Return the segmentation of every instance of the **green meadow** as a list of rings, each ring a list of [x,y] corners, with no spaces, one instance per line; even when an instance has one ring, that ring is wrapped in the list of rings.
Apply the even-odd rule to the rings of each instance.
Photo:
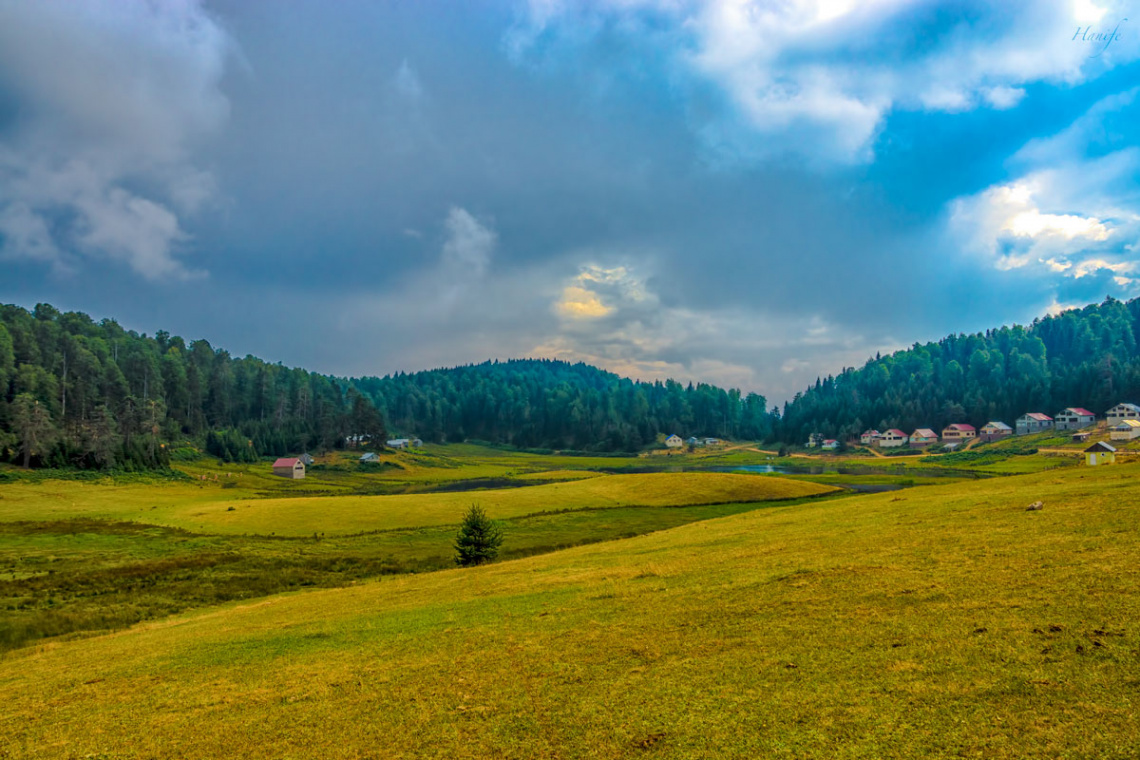
[[[462,465],[464,455],[481,449],[467,447],[449,454],[443,467],[439,455],[389,455],[382,470],[355,467],[346,455],[332,457],[303,480],[289,481],[268,475],[268,465],[225,467],[203,460],[182,467],[177,477],[124,476],[101,479],[50,477],[51,473],[6,472],[0,487],[0,650],[18,647],[46,638],[117,629],[180,611],[303,588],[343,586],[379,576],[440,570],[454,565],[452,544],[461,515],[473,503],[480,503],[508,531],[502,559],[522,557],[600,541],[619,539],[776,504],[839,494],[835,487],[814,483],[722,473],[657,473],[608,475],[588,470],[539,469],[566,465],[557,459],[489,453],[514,463],[488,481],[485,461]],[[394,478],[418,477],[417,491],[389,494]],[[424,482],[443,487],[459,485],[473,490],[422,492]],[[454,472],[477,476],[461,481]]]
[[[0,751],[12,757],[499,757],[864,758],[868,757],[1131,758],[1140,742],[1137,669],[1140,611],[1137,464],[1092,469],[1081,467],[737,511],[642,535],[466,569],[390,576],[335,589],[298,590],[174,615],[113,633],[56,641],[10,651],[0,665]],[[114,536],[102,539],[130,552],[131,540]],[[619,509],[570,514],[611,517]]]

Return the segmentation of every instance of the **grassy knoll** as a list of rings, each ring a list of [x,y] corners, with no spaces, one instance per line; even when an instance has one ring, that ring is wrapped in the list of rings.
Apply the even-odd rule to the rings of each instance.
[[[212,484],[179,483],[148,488],[53,481],[45,484],[6,484],[0,499],[0,520],[57,520],[77,517],[133,521],[208,533],[296,536],[347,534],[390,529],[457,524],[472,500],[483,504],[494,519],[554,511],[639,506],[673,506],[799,498],[830,492],[832,487],[797,481],[721,473],[655,473],[611,476],[473,493],[455,492],[385,496],[336,496],[251,499],[239,488],[220,490]]]
[[[1140,744],[1136,659],[1140,644],[1140,595],[1137,479],[1140,465],[1064,470],[754,511],[644,536],[473,569],[398,577],[348,588],[287,594],[139,626],[126,632],[11,652],[0,663],[0,753],[15,757],[486,757],[893,758],[939,757],[1131,758]],[[1045,510],[1029,513],[1024,506],[1040,498]]]

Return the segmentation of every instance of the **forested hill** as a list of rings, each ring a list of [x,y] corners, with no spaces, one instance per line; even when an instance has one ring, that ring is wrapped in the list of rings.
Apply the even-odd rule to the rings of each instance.
[[[15,305],[0,305],[0,459],[35,466],[75,466],[87,468],[145,468],[165,465],[173,449],[187,441],[225,459],[242,461],[342,446],[346,437],[358,435],[381,443],[389,433],[439,441],[476,439],[528,447],[571,448],[602,451],[638,449],[661,433],[761,438],[773,430],[763,397],[708,386],[634,382],[586,365],[543,360],[499,362],[379,378],[344,379],[268,363],[254,357],[237,358],[201,339],[189,342],[160,330],[151,336],[123,329],[118,323],[40,304],[30,312]]]
[[[763,396],[703,384],[685,385],[672,381],[648,383],[630,380],[585,364],[550,360],[513,360],[383,377],[355,379],[353,383],[383,410],[392,430],[405,434],[415,434],[427,440],[448,441],[471,439],[501,442],[529,448],[541,447],[610,451],[635,451],[654,441],[658,433],[756,439],[771,436],[773,423]]]
[[[843,440],[871,426],[880,430],[897,426],[908,433],[919,426],[937,430],[954,421],[980,426],[993,419],[1011,424],[1023,413],[1040,411],[1052,415],[1065,407],[1082,406],[1101,414],[1119,401],[1140,401],[1140,352],[1136,341],[1140,331],[1140,298],[1126,303],[1110,298],[1104,302],[1036,320],[1029,327],[1004,327],[981,334],[951,336],[871,360],[862,369],[846,369],[837,376],[824,378],[786,405],[778,436],[789,442],[803,442],[812,431]]]

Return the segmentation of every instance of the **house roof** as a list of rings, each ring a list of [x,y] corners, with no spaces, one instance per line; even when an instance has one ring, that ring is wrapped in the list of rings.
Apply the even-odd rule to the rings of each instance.
[[[1126,420],[1122,420],[1111,428],[1113,429],[1130,429],[1140,427],[1140,421],[1128,419]]]
[[[1105,442],[1101,441],[1094,444],[1085,450],[1086,453],[1104,451],[1115,452],[1116,448]]]
[[[389,446],[407,444],[410,440],[406,438],[399,438],[397,439],[390,439],[385,442]]]
[[[839,442],[835,439],[825,439],[824,442],[826,444],[834,443],[838,443]]]
[[[906,433],[901,430],[893,428],[886,431],[884,435],[889,434],[893,434],[900,437],[906,437]]]
[[[1134,412],[1140,412],[1140,406],[1131,403],[1123,402],[1113,407],[1113,409],[1121,408],[1122,407]]]
[[[972,425],[961,423],[954,423],[947,426],[946,429],[951,429],[956,430],[962,432],[966,432],[977,431]]]
[[[368,452],[360,457],[360,461],[368,461],[378,459],[378,455],[374,452]]]
[[[1041,413],[1027,413],[1022,417],[1040,421],[1052,421],[1053,418],[1045,414]]]
[[[1012,428],[1004,422],[1000,421],[990,421],[985,425],[983,429],[988,428],[996,429],[1001,430],[1011,430]]]
[[[300,460],[297,458],[278,458],[273,464],[273,469],[282,468],[291,468],[296,466]]]
[[[878,435],[880,434],[878,430],[874,429],[868,429],[861,434],[865,436],[868,435]]]
[[[926,428],[920,428],[915,430],[913,435],[910,437],[914,438],[916,437],[931,438],[937,438],[936,433],[932,429]]]
[[[1082,416],[1095,417],[1094,413],[1086,409],[1077,407],[1071,407],[1066,409],[1061,413],[1067,412],[1078,416]]]

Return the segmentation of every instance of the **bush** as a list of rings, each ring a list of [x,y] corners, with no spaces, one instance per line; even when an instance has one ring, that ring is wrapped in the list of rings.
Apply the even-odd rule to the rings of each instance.
[[[503,540],[502,531],[498,524],[490,519],[478,504],[473,504],[466,514],[456,538],[455,547],[457,553],[456,564],[464,567],[477,565],[492,561],[497,557],[499,548]]]

